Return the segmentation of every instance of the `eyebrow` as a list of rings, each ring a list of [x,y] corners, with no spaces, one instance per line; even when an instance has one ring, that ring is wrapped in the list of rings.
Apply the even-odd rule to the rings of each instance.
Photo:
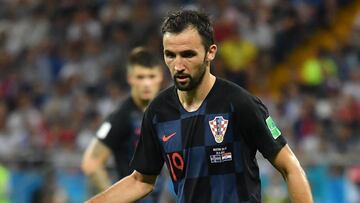
[[[164,50],[164,53],[167,54],[176,54],[173,52],[168,50]]]
[[[184,50],[179,53],[181,55],[186,55],[190,54],[197,55],[197,52],[193,50],[189,49],[190,50]],[[164,50],[164,53],[167,54],[175,54],[175,52],[168,50]]]
[[[186,50],[179,53],[182,55],[197,55],[197,52],[193,50]]]

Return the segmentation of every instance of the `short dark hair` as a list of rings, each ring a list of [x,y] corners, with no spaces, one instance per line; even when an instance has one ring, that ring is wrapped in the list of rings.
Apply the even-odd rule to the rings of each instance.
[[[212,24],[208,15],[202,12],[193,10],[180,10],[167,14],[169,15],[165,18],[161,27],[161,31],[163,35],[167,32],[172,33],[176,33],[176,34],[181,32],[190,26],[193,26],[198,32],[202,38],[202,42],[204,46],[206,51],[207,51],[210,45],[214,44],[214,33]]]
[[[140,65],[147,68],[153,68],[161,65],[162,64],[159,58],[159,56],[153,53],[148,49],[144,47],[137,47],[133,49],[129,55],[128,60],[128,69],[130,69],[135,65]]]

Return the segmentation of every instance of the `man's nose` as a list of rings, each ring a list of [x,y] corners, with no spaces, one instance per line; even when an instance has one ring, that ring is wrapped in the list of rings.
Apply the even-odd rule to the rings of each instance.
[[[186,69],[185,68],[183,61],[181,57],[176,57],[175,61],[174,62],[175,65],[174,68],[176,72],[182,72]]]
[[[152,85],[151,82],[152,84],[152,80],[149,78],[145,78],[143,81],[144,86],[147,87]]]

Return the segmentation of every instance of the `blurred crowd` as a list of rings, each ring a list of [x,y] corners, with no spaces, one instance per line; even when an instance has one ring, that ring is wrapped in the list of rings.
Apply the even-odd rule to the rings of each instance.
[[[314,32],[331,25],[338,11],[352,2],[351,0],[249,0],[245,1],[225,0],[166,0],[0,0],[0,163],[10,169],[18,169],[40,167],[51,165],[55,168],[71,168],[78,169],[82,153],[105,116],[114,110],[128,92],[129,88],[126,82],[126,66],[127,56],[131,48],[141,45],[146,46],[161,56],[162,52],[162,40],[159,29],[163,16],[169,11],[178,8],[200,9],[210,13],[214,23],[215,37],[219,50],[217,58],[212,68],[216,75],[227,78],[246,88],[267,79],[276,64],[282,62],[291,51],[311,37]],[[335,50],[319,50],[317,55],[301,64],[305,79],[301,80],[298,75],[294,75],[290,83],[280,90],[280,96],[271,95],[268,87],[262,87],[258,95],[267,106],[290,143],[307,168],[317,164],[330,165],[334,171],[342,174],[349,172],[349,177],[359,184],[360,144],[360,14],[353,26],[351,36],[346,44],[339,44]],[[163,87],[170,85],[169,75]]]

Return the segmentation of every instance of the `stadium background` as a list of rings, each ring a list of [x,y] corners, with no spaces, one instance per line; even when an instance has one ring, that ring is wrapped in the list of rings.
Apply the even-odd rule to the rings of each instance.
[[[112,111],[128,92],[125,77],[126,56],[133,46],[144,45],[161,54],[161,37],[159,33],[159,24],[163,16],[170,10],[181,7],[190,8],[200,8],[211,14],[214,24],[219,52],[212,71],[241,85],[257,95],[264,101],[305,168],[317,203],[360,203],[360,20],[360,0],[246,0],[242,1],[228,0],[166,0],[0,0],[0,203],[55,202],[78,203],[88,198],[87,182],[79,168],[83,151],[105,115]],[[263,185],[264,203],[287,202],[286,188],[280,175],[259,155]],[[169,85],[171,80],[168,75],[164,86]]]

